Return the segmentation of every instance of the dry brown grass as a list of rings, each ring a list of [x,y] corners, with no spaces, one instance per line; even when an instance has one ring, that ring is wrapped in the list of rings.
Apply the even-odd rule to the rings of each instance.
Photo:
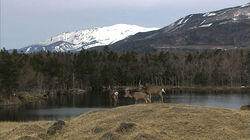
[[[0,139],[6,140],[13,139],[18,139],[25,136],[30,136],[36,138],[36,137],[38,138],[42,136],[46,133],[46,131],[51,124],[53,124],[53,122],[40,121],[38,122],[0,122]]]
[[[20,123],[4,122],[0,123],[0,139],[17,139],[21,137],[26,138],[31,138],[25,136],[30,136],[37,139],[100,139],[157,139],[230,139],[249,139],[250,135],[250,111],[244,111],[193,106],[174,105],[166,104],[139,104],[135,105],[125,106],[103,111],[94,111],[69,120],[65,120],[66,124],[61,131],[51,136],[46,136],[47,128],[53,124],[53,122],[26,122]]]

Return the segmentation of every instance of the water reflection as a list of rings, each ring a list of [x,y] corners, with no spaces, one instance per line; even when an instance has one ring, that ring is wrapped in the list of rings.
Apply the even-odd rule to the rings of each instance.
[[[191,105],[206,106],[212,107],[223,108],[240,109],[241,106],[244,105],[250,104],[250,94],[248,93],[170,93],[168,96],[168,97],[165,102],[177,104]]]
[[[56,108],[38,109],[24,109],[26,108],[19,109],[14,109],[2,111],[0,112],[1,116],[0,115],[0,120],[11,121],[29,121],[46,120],[50,121],[57,120],[65,119],[75,117],[79,115],[90,111],[97,110],[102,110],[107,108],[86,108],[68,107],[63,107],[61,108]]]
[[[55,96],[49,97],[47,101],[45,102],[40,102],[24,105],[26,106],[18,107],[19,108],[13,107],[8,107],[0,108],[0,121],[30,121],[47,120],[49,121],[58,120],[75,117],[79,115],[90,111],[107,109],[108,101],[105,93],[99,94],[94,94],[88,93],[90,94],[74,95],[67,95]]]
[[[0,121],[28,121],[47,120],[51,121],[75,117],[81,114],[94,110],[99,110],[108,109],[109,102],[108,93],[91,93],[87,94],[71,96],[64,95],[60,96],[51,97],[45,102],[40,102],[26,105],[18,108],[8,107],[0,108]],[[167,95],[164,95],[164,101],[167,103],[205,106],[224,108],[239,109],[243,105],[250,104],[250,94],[248,93],[223,92],[218,93],[208,92],[202,92],[180,91],[172,91],[167,93]],[[124,93],[120,93],[119,96],[119,106],[133,104],[134,102],[132,99],[123,97]],[[155,101],[159,99],[156,95],[151,97]]]

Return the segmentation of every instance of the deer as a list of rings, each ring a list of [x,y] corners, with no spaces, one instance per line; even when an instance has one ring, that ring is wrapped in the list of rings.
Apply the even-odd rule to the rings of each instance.
[[[146,86],[146,87],[141,84],[141,81],[139,81],[139,84],[138,89],[143,92],[149,95],[151,101],[151,97],[153,93],[154,94],[160,96],[161,100],[162,104],[163,102],[163,97],[162,93],[165,93],[166,94],[165,90],[163,88],[157,87],[152,87]]]
[[[243,110],[250,110],[250,105],[244,105],[243,107],[242,105],[240,109]]]
[[[112,90],[109,85],[108,90],[109,95],[110,107],[114,106],[115,107],[116,107],[119,101],[118,98],[119,92],[117,91]]]
[[[151,101],[149,97],[150,96],[145,93],[141,92],[133,92],[131,93],[127,90],[125,90],[125,94],[124,97],[134,98],[133,99],[135,100],[135,104],[137,104],[137,101],[140,100],[144,100],[146,104],[147,103],[151,103]]]

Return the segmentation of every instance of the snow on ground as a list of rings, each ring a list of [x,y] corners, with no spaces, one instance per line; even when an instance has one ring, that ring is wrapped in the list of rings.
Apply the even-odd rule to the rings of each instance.
[[[193,15],[190,15],[183,23],[185,24]]]
[[[199,27],[209,27],[213,24],[211,23],[209,24],[202,25]]]
[[[184,20],[184,18],[180,19],[180,21],[176,24],[178,25],[182,24]]]
[[[245,7],[250,6],[250,3],[246,3],[248,4],[245,4],[241,6],[242,8]]]
[[[206,13],[202,16],[205,17],[215,16],[217,14],[215,13]]]
[[[199,25],[201,25],[207,21],[205,20]]]
[[[57,42],[62,41],[66,42],[54,47],[54,51],[63,51],[61,52],[68,51],[82,49],[82,48],[87,49],[97,46],[108,45],[114,43],[123,39],[127,37],[135,34],[139,32],[146,32],[154,30],[158,30],[160,28],[145,28],[140,26],[134,25],[120,24],[116,24],[116,25],[98,28],[89,29],[85,30],[79,30],[74,32],[64,33],[58,35],[50,38],[49,40],[42,42],[41,42],[36,45],[47,46]],[[35,46],[33,49],[31,48],[28,49],[24,52],[29,53],[33,50],[35,49]],[[42,49],[44,50],[46,47]]]
[[[71,43],[79,46],[79,44],[81,44],[80,46],[86,44],[90,44],[85,47],[86,48],[90,48],[96,46],[103,45],[107,45],[113,43],[114,43],[131,35],[133,35],[139,32],[145,32],[153,30],[157,30],[159,28],[146,28],[135,25],[119,24],[107,27],[97,28],[86,30],[82,30],[74,32],[60,34],[60,35],[51,38],[51,39],[44,42],[41,44],[51,44],[59,41],[63,41]],[[74,48],[77,49],[77,48],[78,47]]]

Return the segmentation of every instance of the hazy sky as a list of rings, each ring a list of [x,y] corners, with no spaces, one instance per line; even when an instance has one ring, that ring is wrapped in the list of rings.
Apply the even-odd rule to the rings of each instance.
[[[189,14],[205,12],[246,4],[250,0],[1,0],[1,31],[2,41],[1,45],[8,49],[25,47],[32,44],[47,40],[51,37],[61,33],[66,32],[95,27],[107,26],[121,23],[138,25],[146,27],[162,27],[166,26],[182,17],[183,17]]]

